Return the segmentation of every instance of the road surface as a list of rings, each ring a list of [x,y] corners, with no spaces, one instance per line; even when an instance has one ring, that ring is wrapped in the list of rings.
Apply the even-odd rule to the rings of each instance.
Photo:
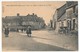
[[[5,51],[14,51],[12,50],[19,51],[67,51],[76,50],[74,51],[78,50],[78,37],[75,35],[70,36],[72,35],[67,35],[61,34],[63,35],[54,32],[54,31],[41,30],[39,31],[32,31],[32,37],[27,37],[27,36],[25,32],[21,33],[23,32],[10,32],[9,37],[5,37],[3,33],[2,36],[2,50]]]

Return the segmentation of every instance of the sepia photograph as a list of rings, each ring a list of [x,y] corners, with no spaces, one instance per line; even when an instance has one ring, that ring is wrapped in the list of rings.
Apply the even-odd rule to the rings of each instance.
[[[11,51],[78,51],[78,1],[2,1],[2,18],[1,16],[2,20],[2,51],[6,51],[4,52]]]

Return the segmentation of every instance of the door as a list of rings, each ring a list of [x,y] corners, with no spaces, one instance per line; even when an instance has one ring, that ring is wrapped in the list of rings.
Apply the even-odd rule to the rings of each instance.
[[[73,19],[73,30],[75,30],[75,19]]]

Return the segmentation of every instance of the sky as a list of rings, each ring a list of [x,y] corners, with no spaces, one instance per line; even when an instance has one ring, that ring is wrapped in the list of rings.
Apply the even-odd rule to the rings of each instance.
[[[13,1],[11,2],[9,1],[5,2],[6,1],[2,2],[2,17],[9,16],[16,16],[18,12],[21,16],[26,16],[28,14],[32,14],[33,13],[38,15],[36,16],[42,17],[45,21],[46,24],[48,24],[53,17],[54,14],[56,9],[60,7],[66,3],[66,1],[34,1],[30,2],[32,1],[25,1],[27,2],[22,1],[24,2],[18,1]]]

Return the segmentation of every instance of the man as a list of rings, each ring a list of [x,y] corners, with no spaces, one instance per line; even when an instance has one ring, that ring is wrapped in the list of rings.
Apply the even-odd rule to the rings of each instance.
[[[31,37],[32,31],[31,33],[31,28],[30,24],[27,28],[26,32],[28,37]]]

